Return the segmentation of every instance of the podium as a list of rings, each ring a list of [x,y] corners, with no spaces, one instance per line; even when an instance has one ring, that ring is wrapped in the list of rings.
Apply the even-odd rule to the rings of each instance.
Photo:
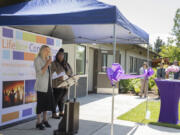
[[[58,87],[68,87],[68,95],[67,100],[65,104],[65,112],[63,117],[60,122],[58,126],[58,129],[54,131],[54,135],[73,135],[77,133],[78,133],[79,127],[79,109],[80,103],[78,102],[76,102],[76,86],[78,82],[79,78],[78,76],[72,76],[72,77],[62,82]],[[75,93],[74,97],[74,101],[70,101],[70,87],[75,84],[74,95]]]

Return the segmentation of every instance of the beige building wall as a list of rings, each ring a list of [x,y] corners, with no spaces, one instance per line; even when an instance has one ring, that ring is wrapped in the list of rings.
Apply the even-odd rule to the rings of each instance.
[[[105,72],[101,72],[102,66],[101,68],[102,58],[101,53],[104,51],[108,53],[109,54],[113,54],[113,45],[108,44],[110,45],[88,44],[83,44],[81,45],[86,46],[86,74],[81,76],[82,77],[87,77],[87,82],[86,91],[88,95],[88,78],[89,64],[89,60],[90,62],[91,58],[89,58],[89,52],[90,48],[98,49],[98,64],[97,71],[98,69],[97,80],[97,93],[112,93],[112,88],[109,80]],[[126,72],[127,73],[129,73],[130,69],[130,56],[131,56],[142,59],[146,59],[147,57],[147,51],[146,51],[141,48],[135,48],[134,46],[124,45],[117,45],[116,56],[116,62],[119,62],[119,54],[121,54],[121,65]],[[75,62],[76,47],[77,45],[75,44],[66,44],[62,46],[68,54],[68,61],[72,67],[74,72],[75,68],[74,66]],[[118,84],[116,90],[115,88],[115,93],[119,93],[118,88]]]
[[[129,74],[130,72],[130,56],[134,56],[133,57],[146,60],[147,58],[147,50],[146,50],[143,48],[136,48],[135,46],[123,45],[125,46],[117,45],[116,60],[116,62],[119,62],[119,54],[121,54],[121,65],[126,72],[127,73]],[[101,72],[101,70],[99,70],[98,77],[98,86],[97,93],[112,93],[112,86],[110,85],[110,81],[109,81],[105,72]],[[101,50],[108,50],[108,54],[113,54],[113,47],[112,45],[106,46],[108,45],[101,45]],[[119,93],[118,84],[115,90],[115,93]],[[152,59],[152,55],[151,55],[149,60],[151,61]],[[100,63],[99,66],[101,66],[101,61],[98,63]],[[100,58],[98,59],[101,59],[101,56],[99,55]],[[101,69],[101,68],[102,67],[98,68]]]
[[[141,59],[145,59],[146,61],[147,58],[147,54],[145,55],[144,53],[148,53],[146,52],[141,52],[144,54],[142,54],[140,55],[138,51],[134,50],[128,50],[127,53],[127,73],[130,73],[130,56],[135,57]],[[149,61],[152,61],[152,59],[149,59]]]
[[[75,70],[75,58],[74,60],[75,56],[74,58],[75,54],[75,45],[71,44],[64,44],[66,45],[62,45],[62,47],[67,54],[68,52],[68,62],[71,66],[73,70],[74,73]]]
[[[71,66],[73,70],[73,73],[76,74],[76,50],[77,44],[63,44],[62,47],[64,49],[65,53],[68,53],[68,62]],[[88,95],[88,71],[87,73],[88,69],[88,52],[89,50],[87,46],[86,49],[86,68],[85,66],[86,70],[86,73],[84,75],[80,75],[80,78],[86,78],[87,80],[86,87],[85,85],[86,89],[83,91],[86,91],[86,95]],[[83,45],[81,46],[85,46],[87,45]]]

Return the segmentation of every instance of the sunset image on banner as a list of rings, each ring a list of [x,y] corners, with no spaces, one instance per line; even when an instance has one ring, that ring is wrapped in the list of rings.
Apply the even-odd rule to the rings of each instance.
[[[36,91],[34,89],[35,80],[25,80],[25,103],[28,104],[26,103],[31,103],[36,102]]]
[[[5,108],[9,107],[23,104],[24,100],[24,81],[4,81],[3,84],[3,108]]]

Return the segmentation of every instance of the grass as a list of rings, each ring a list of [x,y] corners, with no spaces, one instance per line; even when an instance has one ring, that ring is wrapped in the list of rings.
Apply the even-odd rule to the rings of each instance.
[[[158,122],[160,110],[160,102],[158,101],[149,101],[148,104],[148,110],[150,110],[151,114],[151,116],[149,120],[145,119],[146,111],[146,102],[144,102],[140,104],[128,112],[118,117],[118,119],[123,120],[131,121],[139,123],[148,124],[152,124],[154,125],[168,127],[173,128],[180,129],[180,124],[176,125],[173,124],[163,123]],[[180,103],[179,105],[179,113],[180,111]],[[179,119],[180,117],[180,112],[179,114]]]

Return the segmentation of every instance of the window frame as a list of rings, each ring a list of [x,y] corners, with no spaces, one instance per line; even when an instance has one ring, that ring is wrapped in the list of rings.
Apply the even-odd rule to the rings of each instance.
[[[83,63],[84,61],[84,66],[83,73],[78,73],[77,70],[77,56],[76,59],[76,74],[79,75],[85,75],[86,73],[86,50],[87,50],[86,46],[82,45],[77,45],[76,48],[76,56],[77,54],[78,50],[77,52],[78,47],[83,47],[84,49],[84,58]]]
[[[108,53],[103,53],[101,54],[101,61],[102,63],[101,63],[101,72],[106,72],[106,68],[105,71],[103,70],[104,65],[107,68],[107,63],[108,63]],[[105,58],[106,63],[104,64],[104,58]],[[105,56],[105,57],[104,57]]]

